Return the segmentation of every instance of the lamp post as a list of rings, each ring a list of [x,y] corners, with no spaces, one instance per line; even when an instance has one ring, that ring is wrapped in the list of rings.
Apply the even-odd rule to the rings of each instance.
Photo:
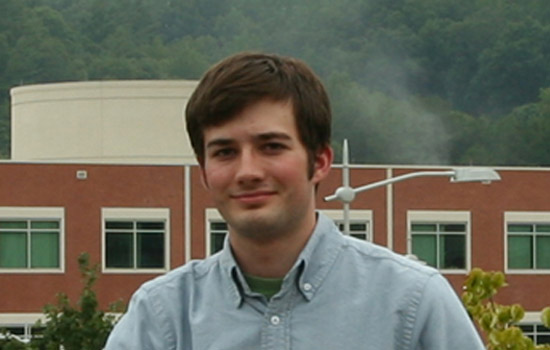
[[[349,186],[349,159],[348,142],[344,139],[343,146],[342,169],[342,186],[336,189],[335,193],[324,198],[325,201],[339,200],[343,202],[344,220],[344,234],[349,235],[350,231],[350,224],[349,220],[350,204],[355,198],[356,194],[362,192],[376,188],[389,185],[398,182],[419,177],[449,177],[451,182],[476,182],[489,183],[493,181],[497,181],[501,179],[498,173],[494,170],[490,168],[476,167],[463,167],[440,171],[422,171],[414,172],[395,177],[390,178],[365,185],[354,188]]]

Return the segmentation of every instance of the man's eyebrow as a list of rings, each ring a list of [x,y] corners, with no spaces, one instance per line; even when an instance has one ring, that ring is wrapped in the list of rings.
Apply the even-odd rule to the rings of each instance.
[[[261,141],[267,141],[275,139],[282,140],[291,140],[291,136],[286,133],[282,132],[265,132],[267,133],[262,133],[254,136],[254,139]],[[205,146],[206,149],[214,147],[222,147],[234,144],[236,140],[229,138],[218,138],[209,141]]]
[[[210,141],[206,144],[206,148],[217,147],[221,147],[229,145],[234,143],[235,141],[231,139],[227,138],[217,138],[219,139],[214,139]]]
[[[262,141],[270,140],[275,139],[287,140],[291,140],[291,136],[286,133],[282,132],[266,132],[268,133],[263,133],[256,136],[256,138]]]

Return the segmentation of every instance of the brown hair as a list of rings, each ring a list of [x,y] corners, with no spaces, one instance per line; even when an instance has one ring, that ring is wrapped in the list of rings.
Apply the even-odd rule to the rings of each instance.
[[[308,153],[310,173],[318,151],[330,145],[331,125],[331,113],[329,99],[324,87],[317,75],[303,62],[297,59],[270,54],[245,52],[228,57],[215,65],[206,72],[188,102],[185,110],[187,130],[195,153],[201,164],[204,158],[204,130],[209,127],[219,125],[231,119],[238,113],[248,106],[263,99],[270,99],[274,101],[290,101],[293,107],[298,134]]]

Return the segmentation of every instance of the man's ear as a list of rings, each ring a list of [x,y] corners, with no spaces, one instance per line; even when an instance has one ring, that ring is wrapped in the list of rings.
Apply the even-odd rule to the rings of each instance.
[[[330,146],[326,146],[317,152],[315,158],[312,179],[313,183],[318,183],[325,178],[328,174],[330,172],[333,160],[333,151]]]
[[[208,190],[209,188],[208,182],[205,170],[204,164],[204,160],[202,159],[198,159],[199,166],[200,172],[201,183],[203,184],[204,188]]]

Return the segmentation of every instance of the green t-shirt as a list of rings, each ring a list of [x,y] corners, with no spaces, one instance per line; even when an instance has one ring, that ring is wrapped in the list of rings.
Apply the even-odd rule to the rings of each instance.
[[[244,275],[245,279],[249,286],[252,292],[260,293],[265,296],[268,300],[272,297],[278,292],[280,291],[283,280],[282,278],[265,278],[248,275]]]

